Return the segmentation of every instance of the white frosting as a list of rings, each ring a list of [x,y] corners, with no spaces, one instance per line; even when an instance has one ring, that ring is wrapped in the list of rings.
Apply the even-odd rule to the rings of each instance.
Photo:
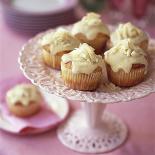
[[[105,60],[107,64],[109,64],[114,72],[118,72],[121,68],[122,69],[127,73],[129,73],[131,69],[133,64],[144,64],[145,66],[145,73],[147,73],[147,69],[148,63],[146,58],[146,54],[142,49],[135,45],[131,39],[125,39],[119,42],[112,48],[104,53],[105,57]]]
[[[83,44],[81,44],[79,48],[77,48],[71,52],[67,54],[64,54],[62,57],[62,62],[65,63],[72,62],[72,73],[76,74],[77,73],[82,73],[89,74],[93,72],[97,67],[102,67],[100,68],[105,69],[105,64],[103,59],[102,56],[98,55],[97,56],[94,52],[94,48],[93,48],[87,44],[85,43]]]
[[[51,44],[54,32],[50,32],[46,34],[39,40],[39,44],[42,46],[49,45]]]
[[[129,22],[128,23],[122,24],[120,24],[116,30],[116,31],[111,34],[111,40],[114,45],[119,41],[125,39],[130,38],[128,39],[132,39],[135,44],[138,44],[145,40],[149,39],[148,38],[147,34],[141,30],[140,29]]]
[[[87,15],[82,18],[82,20],[74,24],[72,31],[72,34],[75,35],[79,33],[81,33],[85,35],[89,40],[90,38],[90,40],[95,38],[98,33],[100,33],[104,34],[108,36],[110,35],[110,33],[106,25],[102,22],[101,17],[99,14],[93,13],[88,13]]]
[[[65,51],[70,51],[74,49],[75,48],[79,47],[80,42],[66,30],[62,28],[58,28],[60,29],[57,29],[55,33],[52,32],[45,35],[40,42],[41,46],[46,46],[46,44],[49,48],[49,52],[53,55],[54,55],[60,52]]]
[[[41,95],[39,91],[38,91],[36,87],[31,84],[22,84],[18,85],[8,91],[6,95],[6,99],[9,105],[10,104],[14,105],[19,102],[24,106],[28,106],[29,105],[31,101],[38,102],[42,101],[41,100]]]

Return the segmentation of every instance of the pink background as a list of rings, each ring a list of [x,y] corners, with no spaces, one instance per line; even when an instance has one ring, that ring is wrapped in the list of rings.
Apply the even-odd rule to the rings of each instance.
[[[111,112],[112,111],[123,119],[129,127],[130,134],[128,139],[126,143],[118,149],[110,153],[106,153],[106,155],[155,155],[155,105],[154,101],[155,97],[155,94],[152,94],[144,98],[126,103],[126,102],[109,105],[108,108]],[[0,155],[42,155],[44,154],[49,155],[53,154],[54,155],[76,155],[81,154],[72,151],[62,145],[58,140],[55,133],[55,129],[51,131],[43,134],[32,136],[18,136],[9,134],[4,132],[5,131],[0,131]],[[28,39],[28,37],[17,34],[8,28],[5,24],[2,17],[2,13],[0,11],[0,80],[12,76],[16,76],[21,74],[17,61],[18,53],[22,46]],[[73,102],[74,106],[79,103]]]

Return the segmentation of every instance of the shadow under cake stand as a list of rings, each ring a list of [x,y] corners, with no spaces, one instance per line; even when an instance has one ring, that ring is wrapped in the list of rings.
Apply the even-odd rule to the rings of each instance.
[[[122,144],[126,140],[128,132],[125,124],[117,117],[111,113],[104,111],[106,106],[111,103],[114,103],[124,101],[128,101],[146,96],[155,91],[155,54],[153,45],[155,45],[155,41],[150,39],[149,50],[153,50],[150,52],[150,64],[148,76],[145,81],[136,86],[124,89],[123,88],[118,91],[113,91],[109,92],[98,90],[94,91],[94,92],[73,90],[66,87],[63,83],[60,74],[60,72],[53,69],[51,69],[44,65],[41,55],[41,51],[39,47],[38,41],[44,34],[55,30],[50,30],[40,34],[35,37],[28,42],[22,49],[20,53],[19,60],[20,67],[26,77],[31,80],[32,83],[38,86],[42,89],[52,94],[72,100],[76,100],[80,101],[83,109],[73,112],[66,122],[59,127],[57,132],[59,140],[66,146],[73,150],[80,152],[89,153],[101,153],[110,151],[116,148]]]

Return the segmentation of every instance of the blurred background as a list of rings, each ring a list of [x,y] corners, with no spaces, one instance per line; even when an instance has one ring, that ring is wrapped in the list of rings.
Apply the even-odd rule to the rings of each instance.
[[[81,18],[86,12],[90,11],[94,11],[100,13],[105,21],[110,24],[117,24],[117,23],[130,21],[142,28],[147,30],[151,36],[155,35],[154,29],[155,23],[155,0],[1,0],[1,4],[3,16],[6,23],[9,27],[17,32],[28,34],[32,35],[44,30],[55,27],[59,25],[64,25],[71,24],[75,22]]]

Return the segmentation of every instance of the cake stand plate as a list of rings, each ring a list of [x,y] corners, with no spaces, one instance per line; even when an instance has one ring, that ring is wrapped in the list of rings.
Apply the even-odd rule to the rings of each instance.
[[[69,148],[79,152],[92,153],[103,153],[115,149],[123,143],[127,137],[127,128],[123,122],[118,118],[114,115],[105,111],[104,112],[105,108],[108,104],[131,100],[140,98],[155,92],[155,40],[150,38],[149,50],[147,51],[149,56],[149,66],[148,75],[146,79],[141,83],[133,87],[127,88],[121,88],[113,87],[109,89],[109,84],[108,86],[103,84],[95,91],[82,91],[74,90],[69,88],[64,85],[59,71],[50,68],[45,65],[42,59],[41,53],[41,49],[39,45],[40,39],[47,33],[56,31],[55,29],[51,29],[36,36],[26,43],[22,49],[19,56],[19,60],[20,67],[26,77],[34,84],[38,86],[49,93],[53,94],[72,100],[76,100],[81,102],[83,108],[79,111],[73,113],[68,120],[61,125],[57,131],[59,140],[66,146]],[[71,26],[67,27],[64,27],[70,30]]]

